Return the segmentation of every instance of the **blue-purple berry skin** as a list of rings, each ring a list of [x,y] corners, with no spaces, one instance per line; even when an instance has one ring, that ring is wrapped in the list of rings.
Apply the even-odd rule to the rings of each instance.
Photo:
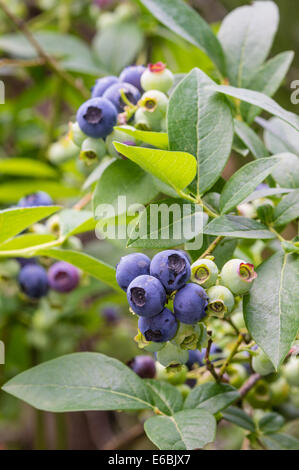
[[[38,192],[27,195],[20,199],[18,203],[18,207],[33,207],[44,206],[48,206],[53,204],[53,200],[52,199],[46,192],[42,191],[38,191]]]
[[[132,253],[121,258],[116,268],[116,279],[119,286],[126,292],[130,283],[137,277],[145,274],[149,274],[149,270],[151,259],[145,255],[141,253]]]
[[[164,308],[166,301],[166,292],[159,280],[149,275],[141,275],[133,280],[128,287],[127,292],[127,298],[130,306],[135,313],[143,317],[152,317],[160,313]]]
[[[92,89],[92,98],[101,97],[102,97],[106,90],[113,85],[114,85],[119,82],[119,79],[115,76],[106,76],[108,77],[104,77],[97,80],[93,88]]]
[[[101,313],[102,316],[108,324],[113,325],[117,324],[119,322],[120,318],[119,313],[117,308],[113,307],[104,307]]]
[[[183,287],[190,278],[191,272],[190,262],[187,255],[183,251],[169,250],[165,250],[155,255],[150,266],[150,274],[153,276],[158,278],[164,286],[167,292],[170,293]]]
[[[62,293],[72,292],[70,291],[74,290],[78,286],[80,278],[79,270],[74,266],[70,264],[63,261],[61,261],[54,264],[49,268],[48,273],[48,278],[49,284],[52,289]]]
[[[129,367],[140,377],[142,378],[146,378],[150,379],[155,377],[156,373],[155,361],[152,357],[143,355],[139,355],[141,356],[137,356],[132,360],[128,363]]]
[[[123,82],[129,83],[135,87],[141,92],[143,91],[140,80],[142,75],[145,71],[147,67],[140,65],[137,65],[133,66],[129,66],[124,69],[121,74],[119,78],[120,81]]]
[[[103,97],[111,102],[116,108],[118,113],[120,113],[124,111],[126,104],[123,100],[121,94],[122,89],[129,102],[133,104],[137,104],[141,96],[140,91],[135,87],[129,83],[117,83],[107,89],[103,96]]]
[[[81,105],[77,112],[77,121],[81,130],[87,135],[94,138],[106,138],[112,131],[117,122],[117,111],[114,105],[107,99],[101,97],[99,98],[92,98]]]
[[[183,323],[188,324],[194,324],[202,320],[206,316],[205,310],[208,304],[208,299],[207,295],[205,291],[202,287],[198,285],[193,283],[189,283],[178,291],[175,296],[174,301],[174,312],[177,319]]]
[[[27,265],[37,265],[37,258],[27,258],[19,257],[15,258],[18,263],[19,263],[21,267],[25,267]]]
[[[18,278],[20,286],[23,292],[29,297],[33,299],[38,299],[42,297],[47,295],[49,287],[48,283],[48,279],[46,270],[42,266],[32,264],[28,264],[21,269]]]
[[[165,308],[162,312],[152,317],[148,318],[140,317],[138,323],[138,327],[140,331],[147,341],[159,342],[165,342],[171,340],[175,335],[177,331],[178,323],[175,318],[172,312],[169,309]]]

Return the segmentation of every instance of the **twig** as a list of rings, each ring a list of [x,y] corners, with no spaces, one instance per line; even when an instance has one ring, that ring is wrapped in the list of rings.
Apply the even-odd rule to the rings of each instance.
[[[207,249],[200,257],[200,258],[204,258],[210,255],[215,249],[218,245],[223,239],[225,237],[221,236],[218,236],[210,245]]]
[[[252,374],[239,390],[239,395],[240,393],[241,398],[245,397],[247,394],[261,378],[262,377],[260,374],[256,373],[254,374]]]
[[[240,334],[232,350],[221,368],[219,374],[220,379],[223,377],[224,373],[226,370],[232,359],[237,352],[240,345],[243,341],[243,339],[244,339],[242,334]]]
[[[45,61],[54,72],[58,75],[71,86],[81,93],[84,99],[88,99],[90,94],[81,81],[75,79],[68,73],[62,69],[57,61],[52,57],[47,54],[33,36],[25,23],[13,14],[9,9],[4,1],[0,0],[0,6],[4,12],[11,20],[14,24],[24,35],[36,51],[39,57]]]
[[[39,66],[40,65],[44,65],[46,60],[42,58],[38,58],[29,60],[15,59],[3,58],[4,59],[0,59],[0,67],[9,66],[29,67]]]
[[[215,379],[218,383],[220,379],[218,375],[215,370],[213,363],[211,362],[209,357],[211,348],[213,342],[211,336],[211,331],[208,331],[208,334],[210,337],[208,341],[208,345],[206,351],[205,358],[206,366],[208,370]]]
[[[92,195],[91,193],[88,193],[73,207],[74,209],[79,211],[83,208],[91,201]]]
[[[122,447],[126,446],[136,439],[144,434],[144,428],[142,424],[137,424],[127,431],[124,432],[108,441],[101,449],[102,450],[117,450]]]

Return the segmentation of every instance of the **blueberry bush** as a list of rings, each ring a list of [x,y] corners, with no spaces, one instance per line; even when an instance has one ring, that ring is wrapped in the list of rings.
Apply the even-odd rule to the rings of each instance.
[[[63,412],[124,411],[158,449],[169,450],[216,449],[220,439],[223,448],[299,450],[299,306],[298,289],[299,267],[299,240],[295,229],[299,213],[299,117],[272,98],[284,83],[294,57],[292,50],[269,56],[279,24],[279,9],[273,1],[242,2],[219,22],[210,24],[184,0],[88,1],[65,1],[9,2],[1,0],[0,48],[4,56],[0,70],[5,89],[6,104],[1,104],[0,213],[0,337],[5,347],[5,365],[1,366],[0,427],[21,417],[24,401],[37,410],[36,447],[42,448],[45,412],[55,412],[60,449],[64,444]],[[175,233],[188,219],[192,225],[201,220],[200,231]],[[150,222],[154,208],[172,213],[167,220],[161,216],[154,228]],[[225,429],[234,433],[236,442],[229,441]],[[125,208],[119,201],[126,197]]]

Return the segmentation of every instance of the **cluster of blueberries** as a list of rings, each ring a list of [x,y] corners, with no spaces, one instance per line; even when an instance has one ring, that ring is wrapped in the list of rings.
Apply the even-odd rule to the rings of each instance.
[[[126,67],[119,76],[107,76],[97,80],[91,92],[91,98],[82,104],[77,111],[77,121],[71,124],[71,130],[70,135],[74,143],[81,148],[80,157],[88,163],[92,162],[94,158],[101,158],[108,154],[115,156],[119,156],[113,146],[113,140],[131,145],[136,145],[136,140],[124,132],[113,129],[116,124],[123,126],[131,123],[136,128],[151,131],[161,131],[166,129],[166,115],[169,100],[167,94],[174,82],[174,76],[164,63],[160,62],[155,64],[150,64],[146,67],[142,65],[135,65]]]
[[[119,285],[127,294],[127,298],[132,311],[139,316],[138,328],[147,342],[162,343],[173,340],[180,324],[195,325],[209,315],[223,318],[232,312],[235,304],[235,296],[242,295],[248,292],[256,276],[253,265],[242,260],[234,259],[227,262],[223,267],[220,274],[216,265],[211,259],[200,259],[191,265],[188,255],[184,251],[172,250],[165,250],[155,255],[152,260],[142,253],[134,253],[122,257],[116,269],[116,278]],[[173,311],[169,307],[173,302]]]
[[[57,262],[50,266],[47,272],[43,266],[41,266],[36,258],[17,258],[18,261],[21,267],[18,280],[22,290],[30,299],[38,299],[47,295],[50,288],[58,292],[65,293],[69,292],[75,289],[79,283],[80,279],[80,272],[75,266],[63,261]],[[45,192],[40,191],[28,195],[20,199],[17,206],[23,208],[29,207],[48,206],[53,204],[53,199]]]

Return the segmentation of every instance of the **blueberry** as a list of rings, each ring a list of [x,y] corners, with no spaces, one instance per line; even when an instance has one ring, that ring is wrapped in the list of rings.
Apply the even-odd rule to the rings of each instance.
[[[94,138],[106,138],[112,131],[117,122],[117,111],[111,102],[104,98],[92,98],[81,105],[77,113],[77,121],[82,131],[87,135]]]
[[[27,265],[37,265],[37,259],[35,258],[28,258],[19,257],[15,258],[18,263],[19,263],[21,267],[23,267]]]
[[[52,289],[62,293],[69,292],[75,289],[78,284],[80,279],[79,270],[74,266],[66,262],[62,261],[56,263],[51,266],[48,272],[48,278],[49,284]]]
[[[102,97],[106,90],[113,85],[117,83],[119,83],[119,79],[115,76],[106,76],[108,77],[104,77],[97,80],[93,88],[92,89],[92,98],[101,97]]]
[[[27,296],[34,299],[38,299],[46,295],[48,291],[48,279],[46,270],[42,266],[32,264],[28,264],[22,268],[19,274],[19,283],[22,290]]]
[[[237,295],[244,294],[250,290],[252,283],[257,276],[254,270],[254,266],[249,263],[240,259],[232,259],[223,266],[220,275],[222,284],[226,287],[231,290],[233,294]]]
[[[174,310],[176,318],[180,321],[187,324],[194,324],[198,322],[204,318],[206,314],[205,310],[208,304],[208,299],[207,295],[205,291],[202,287],[198,285],[193,283],[189,283],[184,287],[179,290],[176,294],[174,300]]]
[[[194,364],[198,364],[199,366],[203,366],[205,362],[206,348],[202,348],[201,352],[197,349],[198,350],[190,350],[189,353],[189,359],[186,365],[190,370]],[[219,359],[219,355],[217,359],[213,359],[212,357],[218,355],[222,353],[222,349],[217,345],[213,343],[211,346],[209,356],[213,363],[215,360]]]
[[[119,263],[116,268],[116,279],[119,286],[126,292],[130,283],[137,277],[145,274],[149,274],[149,270],[151,259],[142,253],[132,253],[121,258]]]
[[[162,92],[167,93],[173,85],[174,81],[174,77],[171,71],[165,67],[167,66],[161,62],[154,64],[150,64],[146,70],[142,75],[141,80],[141,84],[144,90],[148,91],[149,90],[158,90]]]
[[[117,308],[111,306],[111,307],[104,307],[101,313],[102,317],[104,318],[107,323],[113,325],[118,323],[120,319],[118,310]]]
[[[154,378],[156,374],[156,370],[155,363],[154,359],[150,356],[140,355],[141,356],[136,356],[133,360],[129,361],[128,365],[139,377],[144,378]]]
[[[164,308],[166,301],[166,292],[159,280],[152,276],[146,275],[141,275],[134,279],[129,285],[127,291],[127,296],[130,306],[135,313],[143,317],[152,317],[160,313]]]
[[[138,100],[139,100],[141,95],[138,89],[129,83],[118,83],[114,85],[107,89],[103,96],[103,97],[111,102],[115,107],[119,113],[123,112],[127,104],[123,101],[121,94],[122,89],[129,102],[133,104],[137,104]]]
[[[120,81],[123,82],[129,83],[135,87],[140,91],[141,91],[142,93],[143,89],[141,85],[141,77],[147,68],[141,65],[137,65],[135,66],[129,66],[124,69],[121,74],[119,78]]]
[[[171,340],[175,336],[178,326],[178,324],[172,312],[168,309],[164,307],[164,310],[158,314],[149,318],[140,317],[138,323],[138,327],[141,332],[147,341],[160,342],[165,342]]]
[[[218,269],[216,265],[212,260],[208,259],[200,259],[192,264],[191,269],[191,279],[193,282],[198,284],[205,288],[209,288],[215,284],[218,276]]]
[[[190,262],[187,256],[184,252],[173,250],[164,250],[153,257],[150,267],[150,274],[159,279],[164,286],[167,292],[169,293],[179,289],[184,286],[189,279],[191,274]]]
[[[235,304],[235,300],[233,295],[229,289],[225,287],[220,285],[210,287],[207,291],[207,294],[209,298],[207,313],[210,315],[222,318],[228,315],[233,309]]]
[[[38,191],[38,192],[27,195],[20,199],[18,203],[18,207],[31,207],[44,206],[48,206],[53,204],[53,200],[52,199],[47,193],[42,191]]]

